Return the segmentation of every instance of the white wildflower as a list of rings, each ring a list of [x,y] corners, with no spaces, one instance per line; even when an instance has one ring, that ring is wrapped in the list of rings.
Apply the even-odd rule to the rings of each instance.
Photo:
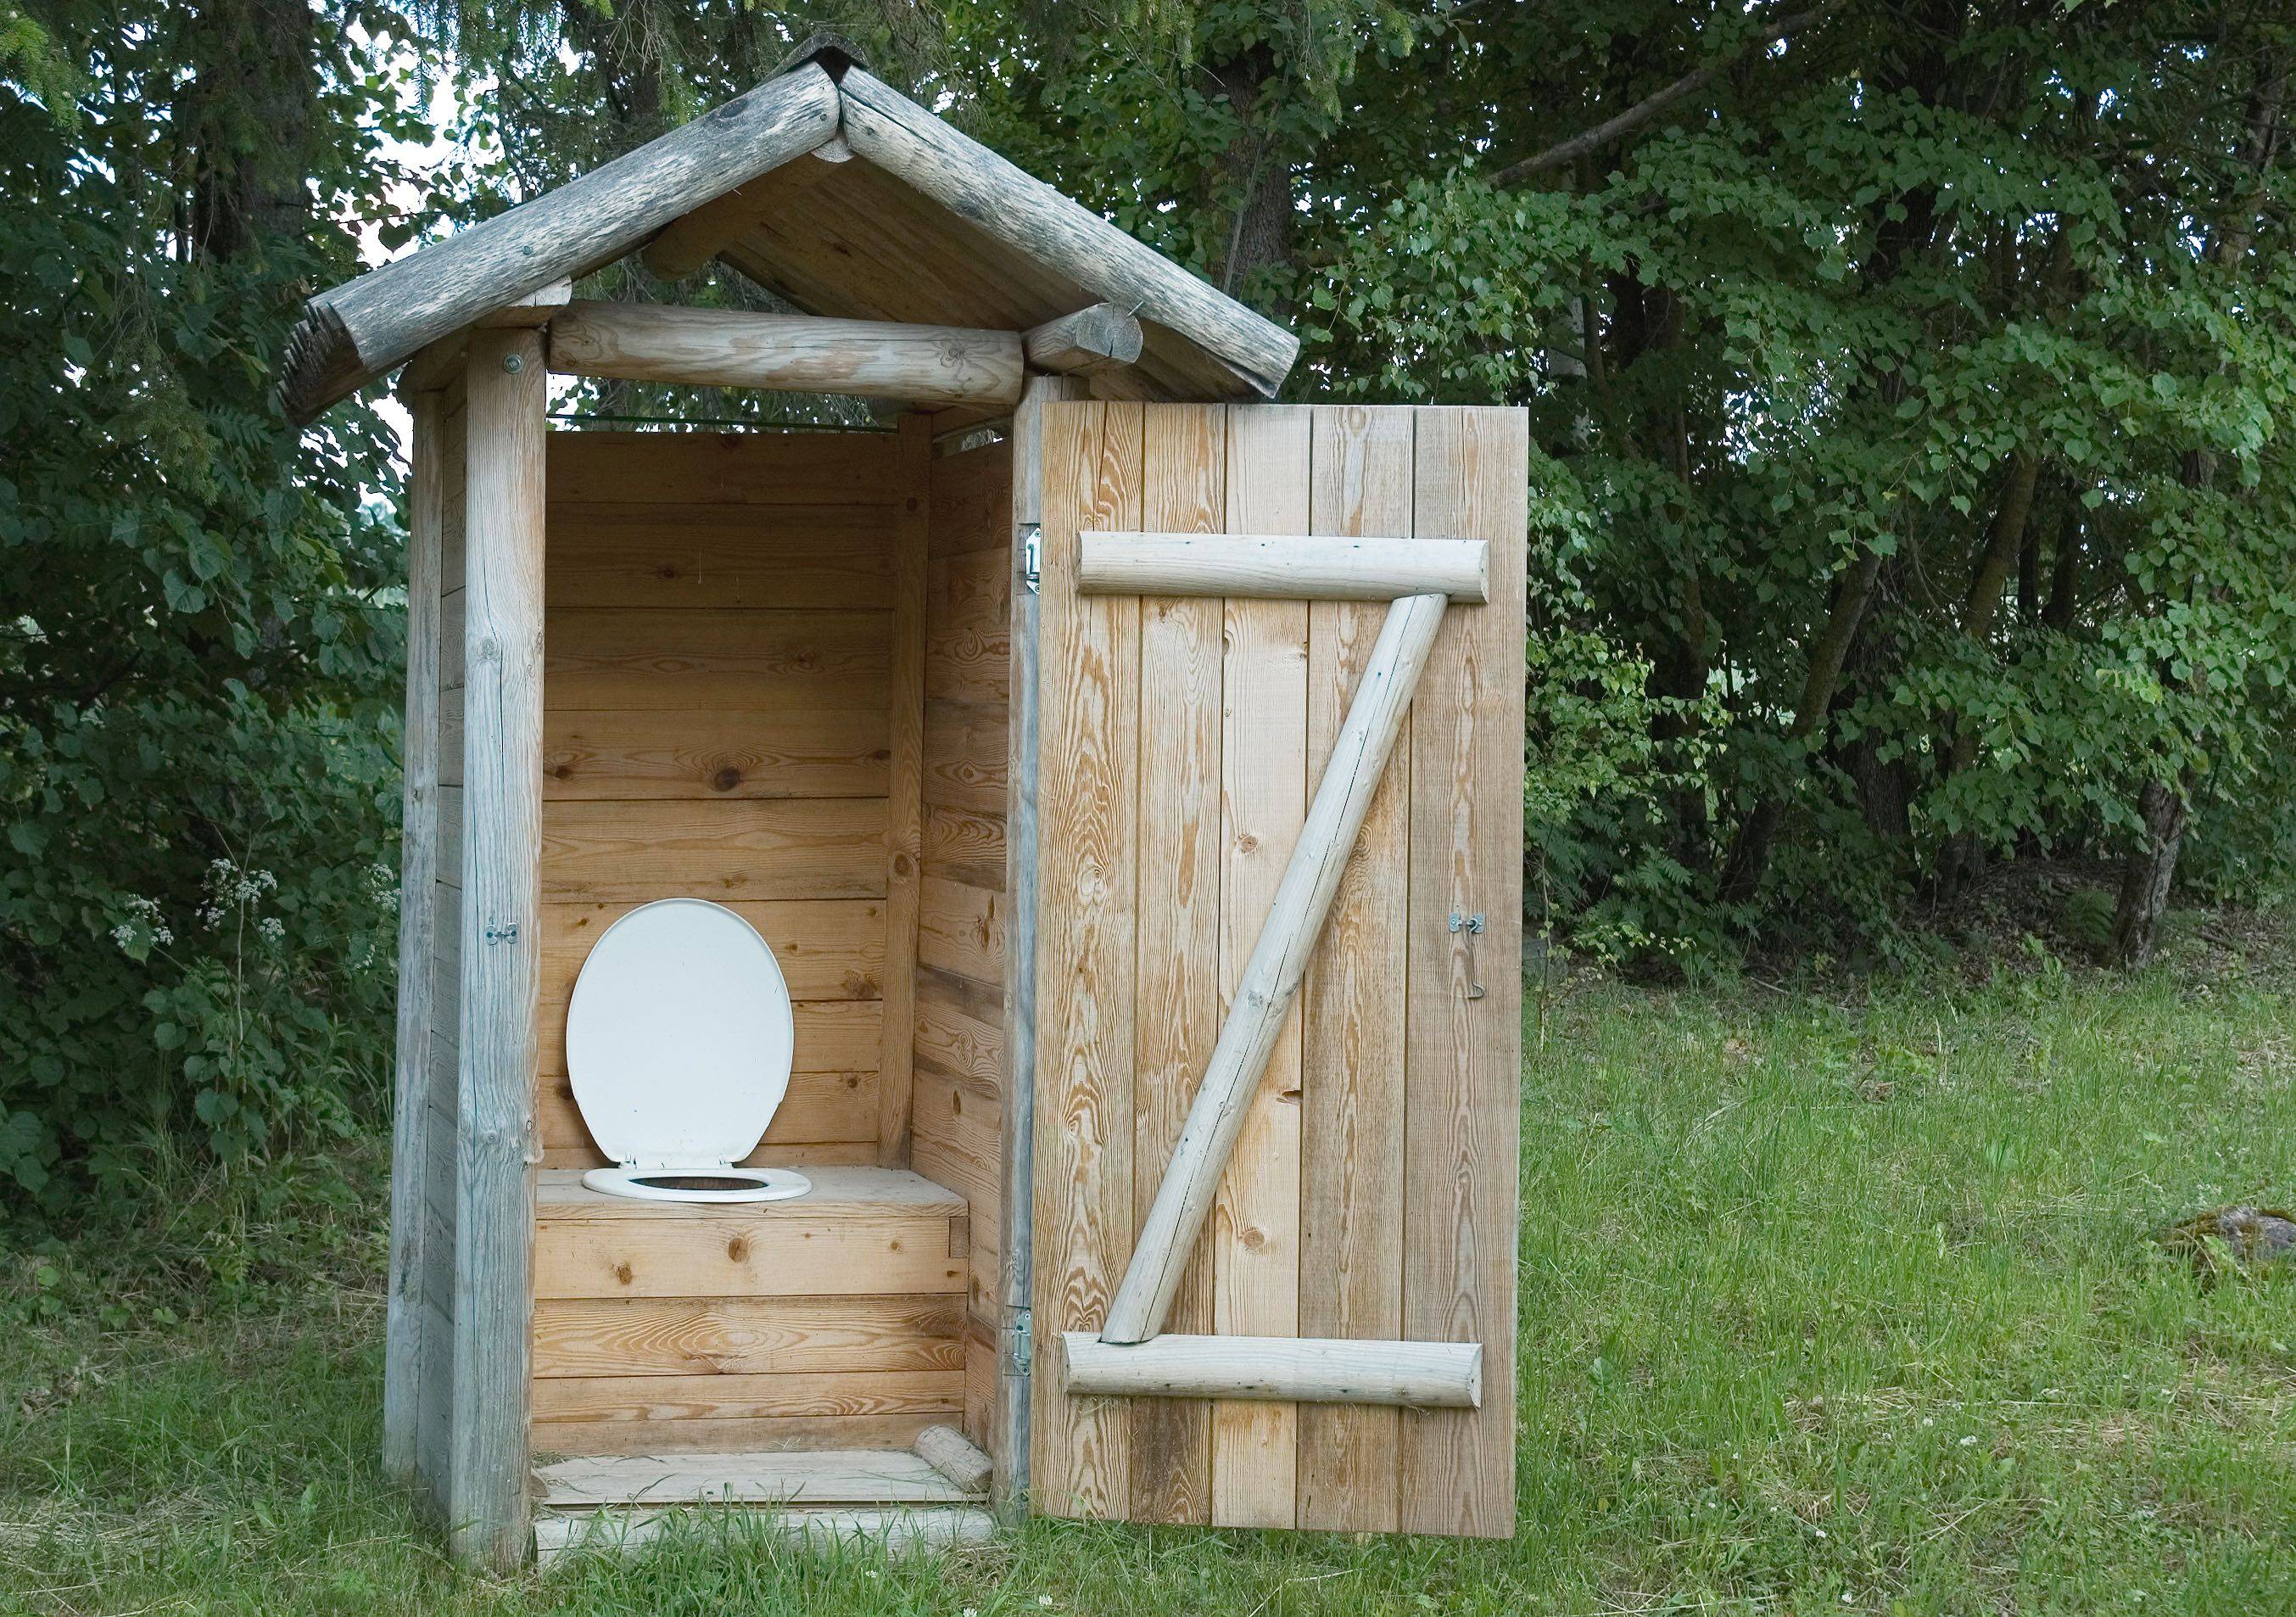
[[[266,916],[258,921],[258,930],[266,940],[275,944],[283,940],[285,930],[283,922],[276,916]]]

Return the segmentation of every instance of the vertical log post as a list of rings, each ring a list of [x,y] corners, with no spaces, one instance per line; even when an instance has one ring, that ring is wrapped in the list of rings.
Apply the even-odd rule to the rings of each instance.
[[[1390,607],[1255,946],[1119,1291],[1110,1306],[1100,1340],[1111,1343],[1139,1343],[1161,1333],[1172,1299],[1293,999],[1447,605],[1445,595],[1400,596]]]
[[[1013,527],[1010,562],[1009,772],[1007,802],[1007,895],[1005,930],[1005,1061],[1002,1095],[1002,1229],[997,1391],[989,1447],[996,1465],[993,1498],[999,1514],[1010,1525],[1025,1512],[1029,1484],[1034,1182],[1039,738],[1038,596],[1031,570],[1031,544],[1042,518],[1042,414],[1045,404],[1083,397],[1083,383],[1066,378],[1033,376],[1027,381],[1012,430]]]
[[[545,385],[541,336],[532,329],[474,332],[467,368],[465,702],[457,1213],[455,1223],[453,1391],[448,1495],[454,1553],[464,1563],[508,1572],[524,1564],[529,1547],[528,1455],[538,964]]]
[[[408,496],[407,670],[402,744],[403,800],[395,1091],[383,1400],[383,1465],[390,1476],[408,1481],[415,1471],[424,1305],[422,1293],[431,1030],[431,948],[439,850],[438,765],[439,596],[444,523],[440,392],[415,390],[406,399],[414,423]]]

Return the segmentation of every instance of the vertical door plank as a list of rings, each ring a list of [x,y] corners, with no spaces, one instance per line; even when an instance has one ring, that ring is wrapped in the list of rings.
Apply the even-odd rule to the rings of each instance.
[[[414,1473],[422,1358],[424,1247],[431,1030],[430,952],[439,861],[438,732],[439,711],[439,617],[444,521],[441,392],[426,390],[408,398],[413,433],[408,491],[407,669],[402,745],[403,804],[394,1120],[390,1181],[391,1202],[383,1399],[383,1464],[388,1473],[404,1482]]]
[[[1223,1018],[1259,936],[1304,821],[1309,786],[1307,770],[1308,613],[1306,602],[1231,599],[1225,603],[1222,738],[1223,858],[1219,969]],[[1215,1329],[1218,1334],[1285,1336],[1298,1334],[1301,1011],[1295,1002],[1252,1101],[1217,1196],[1210,1222]],[[1221,1400],[1212,1409],[1212,1521],[1218,1525],[1290,1527],[1297,1516],[1298,1424],[1296,1405],[1254,1400]],[[1234,533],[1301,533],[1309,517],[1311,409],[1268,405],[1229,412],[1225,529]]]
[[[1406,1059],[1403,1019],[1409,874],[1407,845],[1411,730],[1406,718],[1365,818],[1303,984],[1300,1334],[1308,1336],[1393,1340],[1403,1335],[1403,1232],[1395,1198],[1403,1181]],[[1355,536],[1408,534],[1412,519],[1413,411],[1337,406],[1316,411],[1310,533]],[[1400,1414],[1394,1408],[1315,1404],[1300,1408],[1300,1527],[1390,1532],[1400,1519],[1396,1457]],[[1319,780],[1388,610],[1382,603],[1316,602],[1310,607],[1308,771]]]
[[[1412,1411],[1401,1416],[1401,1525],[1407,1531],[1505,1537],[1513,1526],[1514,1259],[1519,1181],[1521,878],[1524,558],[1528,458],[1526,418],[1512,409],[1428,409],[1416,413],[1414,533],[1490,541],[1490,600],[1481,607],[1454,604],[1418,688],[1412,728],[1405,1217],[1405,1336],[1417,1340],[1480,1341],[1484,1346],[1483,1403],[1478,1411]],[[1447,930],[1450,914],[1484,915],[1483,934]]]
[[[1214,597],[1151,597],[1141,602],[1139,800],[1141,905],[1138,925],[1134,1232],[1146,1214],[1218,1037],[1220,1014],[1222,603]],[[1226,410],[1217,406],[1160,405],[1146,411],[1143,528],[1152,531],[1218,532],[1224,522]],[[1210,1520],[1211,1405],[1204,1399],[1136,1399],[1133,1408],[1133,1520],[1200,1523]],[[1181,1333],[1209,1333],[1214,1327],[1210,1262],[1201,1241],[1181,1280],[1168,1328]]]
[[[894,587],[891,624],[889,795],[887,808],[887,948],[883,986],[885,1037],[878,1095],[877,1153],[881,1167],[906,1168],[910,1157],[917,934],[921,878],[923,746],[924,628],[930,525],[928,506],[931,448],[931,417],[912,411],[900,417],[898,439],[898,493],[894,526]]]
[[[1074,587],[1080,529],[1138,526],[1144,415],[1138,405],[1069,404],[1045,407],[1039,696],[1046,743],[1041,758],[1038,1006],[1034,1337],[1050,1342],[1063,1330],[1097,1330],[1131,1249],[1137,808],[1139,603],[1136,597],[1081,597]],[[1058,1353],[1035,1355],[1034,1503],[1052,1514],[1127,1517],[1130,1511],[1129,1416],[1121,1399],[1071,1400],[1060,1376]]]
[[[529,1551],[528,1433],[534,1119],[539,947],[540,784],[542,777],[544,501],[546,374],[536,331],[476,331],[468,348],[464,642],[464,742],[458,1161],[449,1513],[455,1551],[463,1561],[507,1572],[523,1565]]]

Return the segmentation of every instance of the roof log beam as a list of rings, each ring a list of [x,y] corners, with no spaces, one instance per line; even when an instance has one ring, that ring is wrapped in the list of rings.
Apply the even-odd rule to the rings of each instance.
[[[1022,332],[1023,346],[1029,367],[1034,371],[1072,375],[1088,375],[1136,363],[1144,349],[1144,333],[1137,319],[1130,313],[1111,304],[1097,303]]]
[[[576,301],[549,323],[548,365],[554,373],[603,379],[836,394],[894,400],[927,408],[952,406],[1013,406],[1020,398],[1026,373],[1021,336],[1017,332],[678,307]]]

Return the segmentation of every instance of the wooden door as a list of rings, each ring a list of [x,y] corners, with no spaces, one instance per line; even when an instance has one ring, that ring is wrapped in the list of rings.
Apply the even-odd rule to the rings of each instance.
[[[1513,1343],[1518,1163],[1525,417],[1509,409],[1069,403],[1045,409],[1042,456],[1031,1504],[1049,1514],[1213,1524],[1505,1535],[1513,1526]],[[1072,1391],[1070,1358],[1095,1350],[1300,837],[1391,609],[1384,599],[1287,598],[1264,579],[1250,595],[1086,593],[1085,535],[1363,536],[1485,541],[1488,599],[1449,597],[1369,805],[1231,1145],[1211,1161],[1218,1189],[1145,1346],[1185,1341],[1238,1370],[1210,1398]],[[1479,1407],[1430,1408],[1359,1401],[1270,1401],[1237,1393],[1267,1386],[1253,1367],[1287,1338],[1481,1345]]]

